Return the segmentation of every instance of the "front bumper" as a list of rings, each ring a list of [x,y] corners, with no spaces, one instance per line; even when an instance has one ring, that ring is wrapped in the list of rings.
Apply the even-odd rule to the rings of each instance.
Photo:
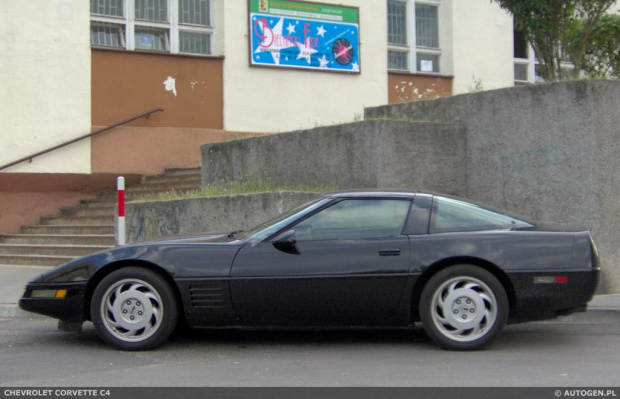
[[[70,283],[29,283],[22,297],[19,302],[19,307],[23,310],[47,316],[65,321],[78,322],[83,322],[86,318],[86,314],[84,306],[86,287],[86,282],[80,282],[78,283],[72,282]],[[62,298],[57,298],[52,295],[39,298],[38,293],[53,291],[66,290],[66,295]]]

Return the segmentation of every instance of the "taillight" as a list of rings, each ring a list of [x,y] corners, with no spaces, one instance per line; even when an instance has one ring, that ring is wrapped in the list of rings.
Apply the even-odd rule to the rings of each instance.
[[[565,275],[556,275],[554,276],[538,276],[534,277],[533,282],[536,284],[567,284],[569,281],[569,277]]]

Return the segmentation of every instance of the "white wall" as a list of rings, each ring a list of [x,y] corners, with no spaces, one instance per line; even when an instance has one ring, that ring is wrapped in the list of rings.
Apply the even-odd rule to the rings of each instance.
[[[249,67],[248,16],[247,1],[237,0],[227,1],[224,10],[224,126],[226,130],[245,131],[261,131],[282,132],[297,129],[352,121],[363,114],[363,107],[387,104],[387,3],[383,0],[363,1],[343,0],[332,3],[360,7],[361,74],[355,75]]]
[[[211,0],[211,12],[214,28],[214,42],[213,55],[219,56],[224,55],[224,11],[224,0]]]
[[[467,93],[474,84],[474,80],[479,80],[485,90],[514,86],[513,45],[513,39],[512,16],[500,8],[497,3],[486,0],[450,0],[445,2],[445,7],[451,7],[444,14],[446,24],[452,24],[451,37],[445,38],[450,41],[448,45],[452,52],[451,60],[447,60],[454,78],[453,85],[453,94]]]
[[[89,2],[85,0],[1,0],[0,5],[0,115],[0,166],[17,159],[89,132],[91,120],[90,97],[90,63]],[[26,163],[5,170],[5,172],[57,172],[90,173],[90,140],[84,141],[35,159],[30,164]]]

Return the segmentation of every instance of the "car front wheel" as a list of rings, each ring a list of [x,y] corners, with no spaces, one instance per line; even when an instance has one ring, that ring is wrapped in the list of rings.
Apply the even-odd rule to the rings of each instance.
[[[168,283],[158,274],[146,269],[137,267],[126,267],[113,272],[102,280],[96,288],[90,305],[93,324],[100,337],[109,344],[121,350],[147,350],[162,344],[170,335],[176,326],[178,308],[174,293]]]
[[[507,295],[501,283],[489,272],[479,267],[468,265],[458,265],[450,267],[439,272],[431,278],[425,286],[421,296],[419,312],[423,326],[428,335],[439,345],[446,349],[453,350],[475,350],[483,348],[499,335],[507,320],[509,307]]]

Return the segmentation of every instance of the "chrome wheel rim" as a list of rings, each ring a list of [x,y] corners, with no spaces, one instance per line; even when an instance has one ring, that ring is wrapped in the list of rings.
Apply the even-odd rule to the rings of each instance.
[[[107,289],[103,297],[100,309],[104,326],[114,337],[126,342],[137,342],[145,340],[154,334],[160,327],[164,311],[162,299],[156,289],[144,281],[137,279],[126,279],[117,282]]]
[[[469,342],[479,339],[488,333],[497,319],[497,301],[491,289],[483,282],[475,278],[462,276],[451,279],[443,283],[434,293],[431,308],[431,315],[433,323],[444,336],[452,340],[460,342]]]

